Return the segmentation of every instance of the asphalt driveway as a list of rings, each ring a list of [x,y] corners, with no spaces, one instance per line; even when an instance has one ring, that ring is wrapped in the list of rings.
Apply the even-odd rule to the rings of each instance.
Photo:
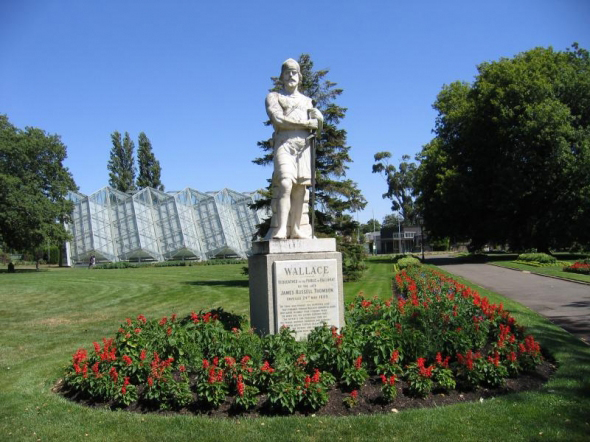
[[[520,303],[541,314],[554,323],[578,337],[590,345],[590,285],[576,283],[503,268],[486,264],[457,264],[441,257],[428,259],[429,263],[436,265],[449,272],[462,277],[486,289],[499,293]]]

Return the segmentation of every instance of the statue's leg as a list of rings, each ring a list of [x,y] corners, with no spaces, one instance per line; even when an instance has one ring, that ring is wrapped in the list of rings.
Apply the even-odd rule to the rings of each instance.
[[[295,184],[292,189],[291,194],[291,238],[303,238],[308,237],[302,233],[300,229],[303,210],[303,206],[305,202],[305,195],[306,189],[305,185]]]
[[[291,196],[293,187],[293,183],[291,179],[283,179],[279,182],[278,189],[278,200],[276,216],[277,218],[278,229],[272,237],[276,239],[285,239],[287,236],[287,224],[291,207]]]

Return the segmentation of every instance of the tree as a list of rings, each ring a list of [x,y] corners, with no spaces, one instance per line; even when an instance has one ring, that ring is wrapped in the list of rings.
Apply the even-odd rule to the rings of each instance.
[[[347,165],[351,160],[346,140],[347,134],[346,130],[337,128],[340,120],[344,118],[347,109],[337,105],[333,102],[344,91],[325,78],[329,70],[314,71],[312,61],[309,55],[303,53],[298,59],[303,79],[299,87],[300,92],[315,101],[317,107],[324,115],[324,125],[322,135],[317,146],[316,163],[316,188],[315,203],[316,231],[328,235],[338,232],[345,235],[351,235],[355,230],[357,225],[348,213],[363,209],[367,204],[356,183],[348,179],[343,179],[346,175]],[[263,165],[273,164],[273,149],[269,139],[257,143],[264,155],[252,161],[256,164]],[[252,206],[257,209],[270,206],[270,185],[263,198]],[[264,236],[269,227],[269,219],[259,226],[258,236]],[[271,77],[274,86],[271,91],[280,91],[279,77]],[[268,120],[265,125],[271,125]]]
[[[72,202],[66,199],[68,191],[76,191],[77,187],[69,170],[62,165],[67,156],[66,148],[58,135],[50,135],[37,128],[27,127],[22,131],[11,124],[6,115],[0,115],[0,242],[10,249],[26,252],[33,252],[42,245],[50,244],[61,244],[68,236],[63,224],[69,220],[73,206]]]
[[[160,179],[161,169],[159,161],[155,158],[150,141],[143,131],[138,136],[138,153],[139,175],[137,179],[137,188],[142,189],[146,187],[151,187],[163,191],[164,187]]]
[[[471,240],[471,247],[477,249],[489,242],[501,244],[508,242],[514,250],[535,248],[541,251],[569,246],[575,242],[590,244],[590,146],[590,61],[589,52],[574,45],[572,49],[561,53],[552,49],[538,48],[519,54],[513,58],[478,65],[479,74],[473,84],[456,82],[442,88],[433,107],[438,111],[435,129],[436,137],[421,150],[417,184],[420,194],[418,201],[422,208],[426,227],[434,236]]]
[[[396,214],[389,214],[384,217],[382,227],[385,228],[392,228],[399,229],[397,228],[402,226],[401,225],[403,220],[401,219],[400,215]]]
[[[360,225],[360,230],[362,234],[367,233],[376,231],[376,232],[380,231],[381,227],[381,223],[378,220],[374,219],[370,219],[365,223]]]
[[[393,211],[400,212],[406,222],[414,226],[417,222],[417,212],[415,202],[416,191],[415,190],[415,184],[417,165],[412,162],[408,162],[411,156],[405,155],[402,156],[402,160],[397,168],[388,161],[391,157],[391,153],[383,151],[374,155],[375,163],[372,169],[372,173],[380,173],[385,177],[388,187],[388,191],[381,196],[391,199]]]
[[[121,135],[117,130],[111,134],[112,144],[109,161],[107,167],[109,171],[109,185],[114,188],[122,192],[126,192],[135,190],[135,177],[136,171],[133,154],[134,148],[134,143],[126,131],[123,140],[121,140]]]

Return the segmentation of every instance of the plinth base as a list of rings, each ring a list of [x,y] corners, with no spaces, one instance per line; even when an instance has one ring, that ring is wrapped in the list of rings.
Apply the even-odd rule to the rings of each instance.
[[[296,339],[304,339],[310,331],[323,323],[340,328],[344,325],[343,287],[342,280],[342,254],[336,251],[335,239],[308,239],[304,240],[280,240],[260,241],[253,243],[253,254],[249,260],[250,314],[252,327],[260,334],[276,334],[282,326],[287,326],[296,332]]]

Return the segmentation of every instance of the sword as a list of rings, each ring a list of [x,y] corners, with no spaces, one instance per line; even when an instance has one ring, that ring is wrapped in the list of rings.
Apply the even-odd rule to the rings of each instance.
[[[316,131],[310,135],[311,163],[311,189],[309,201],[309,210],[311,213],[311,222],[312,238],[315,238],[315,212],[314,208],[315,202],[316,178],[316,157],[317,141],[321,133],[323,125],[322,121],[318,120],[318,127]],[[311,104],[315,107],[316,103],[314,99]],[[308,119],[311,110],[310,108],[308,111]]]

